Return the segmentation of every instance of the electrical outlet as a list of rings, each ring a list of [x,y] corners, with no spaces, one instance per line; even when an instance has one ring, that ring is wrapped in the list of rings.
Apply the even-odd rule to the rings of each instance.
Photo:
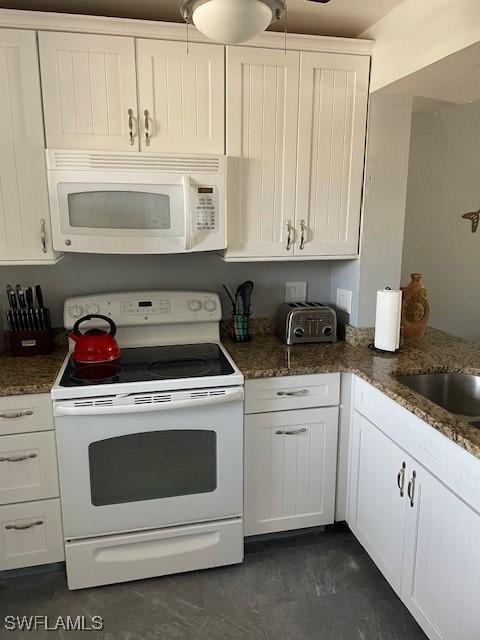
[[[307,282],[285,282],[285,302],[305,302],[307,297]]]
[[[339,288],[337,288],[337,292],[336,303],[337,309],[345,312],[350,314],[352,309],[352,291]]]

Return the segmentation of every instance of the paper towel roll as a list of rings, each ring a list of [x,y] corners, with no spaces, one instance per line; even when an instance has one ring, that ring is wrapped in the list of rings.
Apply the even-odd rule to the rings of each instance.
[[[399,290],[385,289],[377,291],[376,315],[375,326],[375,335],[374,346],[378,349],[394,352],[400,347],[400,332],[402,301],[402,292]]]

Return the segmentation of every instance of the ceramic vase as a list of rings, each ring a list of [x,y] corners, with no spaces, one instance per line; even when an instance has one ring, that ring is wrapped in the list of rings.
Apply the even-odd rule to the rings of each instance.
[[[422,274],[418,273],[411,273],[411,281],[408,286],[402,288],[403,293],[402,308],[402,326],[404,339],[421,339],[425,333],[430,313],[430,308],[427,291],[422,282]]]

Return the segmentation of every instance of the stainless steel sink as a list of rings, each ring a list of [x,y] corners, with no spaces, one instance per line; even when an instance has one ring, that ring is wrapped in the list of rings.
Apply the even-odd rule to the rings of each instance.
[[[433,373],[429,374],[403,375],[396,378],[404,385],[452,413],[465,417],[472,424],[480,420],[480,375],[475,375],[459,373]]]

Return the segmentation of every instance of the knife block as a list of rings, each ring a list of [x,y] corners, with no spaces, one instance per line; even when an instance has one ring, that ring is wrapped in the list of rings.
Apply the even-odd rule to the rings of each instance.
[[[51,353],[53,349],[53,332],[50,330],[39,330],[35,331],[11,331],[7,332],[8,344],[10,355],[20,357],[42,355],[47,355]]]

